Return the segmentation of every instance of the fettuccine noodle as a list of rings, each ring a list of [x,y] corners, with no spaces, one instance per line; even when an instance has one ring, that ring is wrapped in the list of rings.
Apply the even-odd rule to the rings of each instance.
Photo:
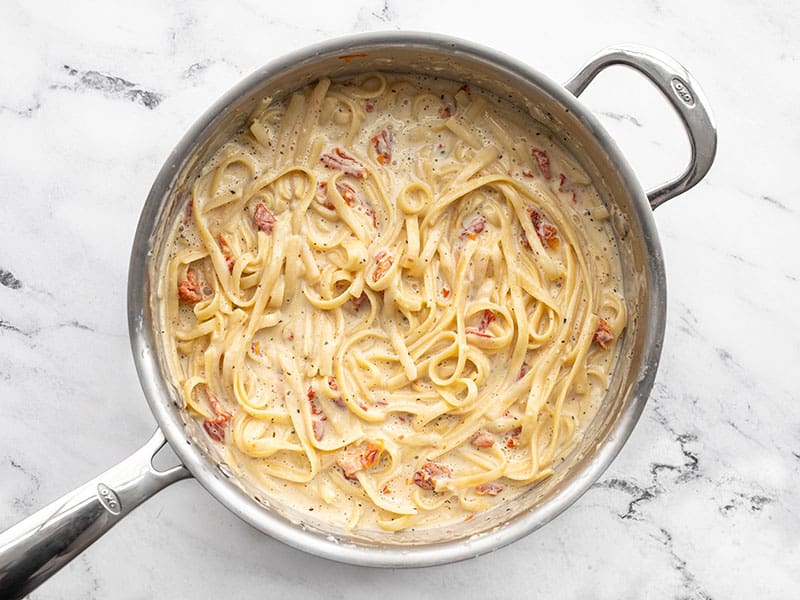
[[[322,80],[258,111],[245,131],[222,146],[196,182],[182,219],[174,225],[161,281],[162,320],[170,370],[186,404],[235,470],[275,498],[347,528],[395,530],[442,525],[490,508],[551,475],[561,459],[574,447],[606,391],[626,317],[615,239],[608,213],[586,174],[540,125],[506,102],[481,90],[442,79],[376,73],[345,81]]]

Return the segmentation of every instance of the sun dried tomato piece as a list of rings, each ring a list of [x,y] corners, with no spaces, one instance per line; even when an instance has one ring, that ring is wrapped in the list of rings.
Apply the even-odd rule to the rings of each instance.
[[[220,423],[215,419],[213,420],[206,420],[203,422],[203,426],[209,437],[218,442],[223,442],[225,438],[225,429],[224,422]]]
[[[327,182],[319,182],[316,196],[316,200],[324,207],[330,210],[334,210],[335,207],[328,197],[327,188]]]
[[[480,484],[474,488],[477,495],[482,495],[496,496],[504,490],[504,486],[493,482],[488,483]]]
[[[601,349],[605,350],[610,342],[613,341],[614,337],[608,324],[604,319],[600,318],[596,329],[593,336],[593,340]]]
[[[461,231],[460,237],[468,237],[473,240],[476,239],[477,235],[484,231],[486,226],[486,220],[482,217],[477,217],[468,225]]]
[[[319,441],[324,437],[326,427],[324,421],[321,420],[317,421],[312,421],[312,431],[316,440]]]
[[[546,221],[541,213],[534,208],[530,207],[527,210],[534,228],[542,244],[554,250],[558,248],[560,241],[557,228]],[[527,241],[527,237],[524,239]]]
[[[345,477],[349,479],[354,479],[356,473],[364,469],[368,469],[379,462],[383,451],[383,444],[368,441],[365,448],[357,448],[344,453],[337,459],[337,465],[342,471]]]
[[[521,427],[517,427],[512,430],[510,435],[505,445],[509,448],[517,448],[520,444]]]
[[[219,442],[223,442],[225,437],[225,425],[233,416],[227,411],[214,393],[208,390],[207,394],[210,405],[216,416],[212,419],[208,419],[203,422],[203,427],[212,439]]]
[[[225,410],[221,403],[215,394],[209,391],[208,393],[207,391],[208,399],[212,409],[217,417],[216,421],[222,420],[223,422],[228,420],[232,418],[232,414]]]
[[[318,442],[324,437],[326,426],[327,416],[324,412],[315,392],[312,387],[309,387],[307,391],[307,397],[309,402],[310,410],[312,417],[312,430],[315,438]]]
[[[191,222],[193,214],[193,202],[191,198],[187,203],[186,208],[184,212],[184,216],[182,220],[182,225],[187,226]]]
[[[487,309],[483,311],[481,321],[477,327],[466,328],[466,333],[488,338],[493,336],[485,331],[491,323],[497,318],[493,311]]]
[[[307,397],[310,404],[311,415],[319,415],[324,414],[318,402],[316,393],[310,386],[307,391]]]
[[[519,373],[517,377],[517,381],[521,380],[527,373],[528,371],[528,367],[527,363],[523,363],[520,369]]]
[[[354,54],[344,55],[336,57],[344,62],[348,63],[355,59],[360,58],[366,57],[369,55],[365,53],[356,53]],[[347,82],[341,82],[345,85],[353,85],[353,81]]]
[[[256,228],[261,231],[267,234],[271,234],[275,223],[276,223],[276,219],[272,212],[269,210],[263,202],[259,202],[255,208],[253,216],[253,221]]]
[[[188,269],[186,279],[181,281],[178,286],[178,295],[180,301],[189,304],[194,304],[203,300],[203,295],[201,290],[201,286],[196,273],[193,269]]]
[[[451,473],[449,468],[438,463],[430,462],[426,462],[420,469],[414,473],[413,479],[413,483],[424,490],[434,490],[439,480],[450,478]]]
[[[490,448],[494,446],[495,440],[491,433],[485,430],[481,429],[476,432],[472,437],[470,441],[471,445],[472,445],[478,448]]]
[[[366,214],[370,217],[372,222],[373,228],[377,229],[378,228],[376,211],[375,213],[374,209],[370,205],[365,202],[364,205],[364,210]]]
[[[536,161],[540,171],[545,179],[549,180],[551,176],[550,160],[546,152],[542,150],[536,148],[532,148],[532,155]]]
[[[365,180],[368,176],[368,172],[366,168],[362,163],[339,148],[334,148],[333,153],[326,153],[321,156],[320,160],[327,168],[338,169],[351,176]]]
[[[559,245],[560,241],[558,235],[557,229],[552,225],[548,223],[543,223],[537,231],[538,234],[542,243],[546,245],[552,249],[556,249]]]
[[[387,130],[382,130],[381,132],[371,138],[373,144],[376,152],[378,162],[382,165],[386,165],[391,163],[393,150],[396,140],[394,133]]]
[[[362,456],[362,463],[365,468],[369,468],[378,463],[384,448],[380,445],[369,442],[366,450]]]
[[[392,256],[387,253],[386,251],[382,250],[375,255],[376,267],[373,273],[373,281],[376,282],[380,280],[392,266],[394,260]]]
[[[342,181],[336,181],[336,188],[338,192],[349,206],[354,206],[358,201],[358,197],[356,189],[346,182]]]
[[[529,242],[526,234],[524,230],[520,228],[520,233],[519,237],[520,243],[525,249],[530,250],[531,248],[530,242]]]
[[[338,383],[335,377],[331,376],[328,379],[328,384],[330,388],[333,392],[338,392],[339,388]],[[332,399],[333,403],[339,408],[345,408],[345,403],[340,393],[339,395]]]
[[[233,272],[235,261],[233,258],[231,249],[224,237],[220,234],[217,238],[219,245],[229,271]]]
[[[370,217],[374,228],[377,228],[377,217],[375,212],[371,205],[359,195],[356,189],[351,185],[344,181],[336,181],[336,189],[342,197],[347,205],[352,207],[356,207],[369,217]]]

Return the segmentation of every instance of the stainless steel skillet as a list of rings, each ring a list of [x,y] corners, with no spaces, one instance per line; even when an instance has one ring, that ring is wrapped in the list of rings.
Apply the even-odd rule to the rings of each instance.
[[[537,529],[574,503],[603,473],[626,441],[646,403],[658,365],[665,323],[666,295],[664,264],[651,210],[695,185],[709,170],[716,150],[716,131],[702,92],[690,74],[672,59],[654,50],[620,46],[602,51],[563,86],[512,58],[461,40],[425,33],[385,32],[340,38],[301,50],[265,66],[228,92],[192,126],[161,168],[143,208],[132,249],[128,287],[129,330],[134,359],[145,395],[159,427],[153,437],[131,457],[0,534],[0,597],[17,598],[30,592],[146,499],[173,482],[192,476],[236,515],[268,535],[307,552],[335,560],[368,566],[411,567],[448,563],[492,551]],[[612,215],[622,259],[625,293],[629,306],[629,324],[621,343],[619,363],[604,402],[582,441],[551,477],[514,500],[460,525],[413,532],[349,532],[309,518],[277,500],[261,496],[227,466],[192,419],[184,413],[165,366],[158,328],[160,307],[154,294],[165,234],[180,210],[200,167],[226,139],[243,126],[248,115],[264,97],[279,97],[324,76],[341,77],[372,70],[407,72],[441,76],[485,87],[523,108],[556,134],[592,177]],[[678,113],[691,143],[691,160],[684,174],[646,193],[617,147],[592,114],[576,99],[599,72],[617,63],[631,67],[650,79]],[[168,441],[183,464],[161,472],[153,466],[153,456]]]

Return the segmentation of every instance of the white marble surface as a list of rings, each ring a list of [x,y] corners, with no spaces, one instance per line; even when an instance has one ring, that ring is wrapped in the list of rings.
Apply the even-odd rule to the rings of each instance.
[[[285,547],[243,524],[192,481],[181,482],[153,498],[31,596],[35,599],[281,597],[315,598],[496,597],[617,598],[797,598],[800,573],[800,399],[796,380],[800,361],[800,266],[795,245],[800,229],[800,113],[797,109],[800,75],[800,11],[793,2],[649,1],[476,2],[342,0],[316,3],[208,2],[3,2],[0,6],[0,503],[1,530],[129,454],[148,438],[155,425],[141,394],[129,350],[125,304],[128,255],[139,211],[158,168],[189,124],[228,87],[265,62],[295,48],[341,34],[377,29],[413,29],[448,33],[498,48],[563,81],[600,47],[619,42],[643,43],[666,51],[684,63],[703,85],[717,118],[721,141],[716,164],[703,184],[656,211],[669,280],[669,313],[663,357],[652,398],[628,444],[598,484],[568,511],[540,531],[496,553],[456,565],[420,570],[371,570],[332,563]],[[584,97],[616,138],[647,186],[674,174],[685,163],[688,147],[674,117],[655,91],[631,72],[602,75]]]

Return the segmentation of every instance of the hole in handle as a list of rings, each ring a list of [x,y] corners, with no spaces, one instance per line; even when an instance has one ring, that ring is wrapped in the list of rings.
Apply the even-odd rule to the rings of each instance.
[[[643,75],[624,65],[616,65],[601,71],[580,96],[580,100],[594,113],[609,133],[633,168],[644,189],[650,189],[667,181],[685,170],[691,156],[691,148],[681,120],[657,88]]]
[[[176,468],[177,467],[183,467],[182,463],[171,447],[169,443],[167,442],[154,454],[151,460],[151,467],[160,473],[164,473]]]

